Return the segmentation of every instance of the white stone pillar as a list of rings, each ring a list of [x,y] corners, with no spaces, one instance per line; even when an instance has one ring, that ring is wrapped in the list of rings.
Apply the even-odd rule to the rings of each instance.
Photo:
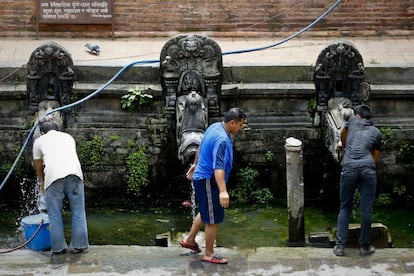
[[[303,157],[302,142],[295,138],[291,137],[286,139],[285,143],[286,157],[286,168],[287,190],[287,198],[288,216],[289,232],[288,245],[295,246],[305,246],[304,216],[304,193],[303,170]]]

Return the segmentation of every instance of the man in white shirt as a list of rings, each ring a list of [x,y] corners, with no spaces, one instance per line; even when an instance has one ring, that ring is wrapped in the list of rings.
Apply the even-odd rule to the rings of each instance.
[[[72,215],[72,230],[70,247],[71,253],[76,254],[84,252],[89,247],[85,205],[83,175],[77,154],[75,141],[71,135],[58,130],[58,125],[51,121],[39,123],[40,131],[42,135],[34,141],[33,150],[33,162],[36,173],[40,181],[40,190],[45,196],[49,220],[51,240],[52,254],[62,254],[66,253],[68,247],[64,235],[64,228],[62,215],[63,205],[63,201],[66,195],[69,202]]]

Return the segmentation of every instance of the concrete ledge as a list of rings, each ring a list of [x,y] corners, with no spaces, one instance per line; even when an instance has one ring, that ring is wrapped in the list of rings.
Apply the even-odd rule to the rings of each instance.
[[[280,82],[313,82],[313,76],[314,70],[313,66],[305,64],[289,65],[278,65],[263,65],[245,64],[228,66],[224,66],[223,71],[223,83],[257,83]],[[414,64],[369,64],[364,66],[366,72],[365,81],[374,84],[412,84],[414,77]],[[75,80],[78,82],[96,82],[104,84],[108,81],[119,71],[123,68],[119,63],[110,63],[112,64],[92,65],[74,65]],[[159,64],[150,66],[146,65],[130,67],[113,82],[115,83],[134,83],[160,85]],[[12,66],[2,63],[0,66],[0,79],[5,79],[0,83],[17,84],[26,83],[26,66]]]

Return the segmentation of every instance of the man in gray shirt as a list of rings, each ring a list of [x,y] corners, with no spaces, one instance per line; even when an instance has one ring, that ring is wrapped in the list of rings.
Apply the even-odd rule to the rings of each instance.
[[[379,155],[379,149],[382,138],[381,132],[373,124],[371,120],[371,109],[366,105],[360,105],[354,109],[355,116],[351,116],[345,127],[341,133],[341,141],[339,145],[345,149],[340,182],[340,208],[338,216],[337,231],[337,240],[333,251],[336,256],[344,256],[348,235],[349,219],[353,204],[353,200],[355,192],[359,187],[360,197],[361,227],[359,242],[360,246],[360,256],[366,256],[375,253],[375,247],[370,244],[371,234],[372,210],[376,192],[377,181],[376,172],[376,165]]]

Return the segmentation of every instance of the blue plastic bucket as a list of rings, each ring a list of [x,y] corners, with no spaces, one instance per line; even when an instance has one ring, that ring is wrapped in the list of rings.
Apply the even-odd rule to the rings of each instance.
[[[23,218],[21,222],[25,235],[26,241],[30,239],[36,231],[43,219],[43,223],[40,230],[34,239],[27,245],[29,249],[38,250],[47,250],[51,248],[51,243],[49,225],[48,215],[43,213],[29,216]]]

